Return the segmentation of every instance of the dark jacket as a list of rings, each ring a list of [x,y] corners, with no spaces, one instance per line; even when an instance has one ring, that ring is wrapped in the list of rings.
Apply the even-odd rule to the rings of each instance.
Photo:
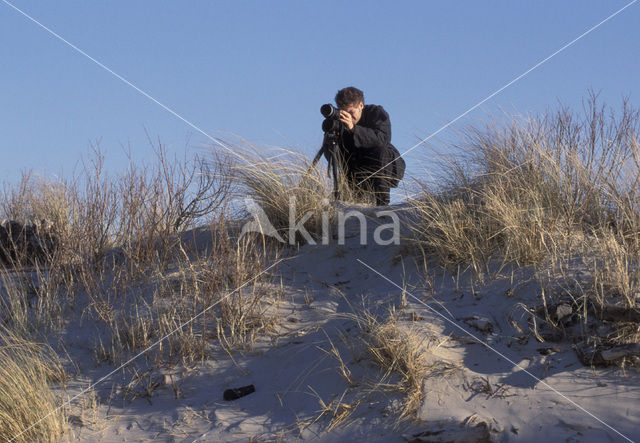
[[[382,106],[376,105],[364,105],[361,118],[352,131],[344,130],[342,140],[345,151],[345,156],[348,169],[353,172],[367,172],[371,173],[386,165],[393,160],[393,151],[389,148],[391,140],[391,126],[389,116]],[[391,165],[387,165],[378,175],[388,177],[391,173]]]

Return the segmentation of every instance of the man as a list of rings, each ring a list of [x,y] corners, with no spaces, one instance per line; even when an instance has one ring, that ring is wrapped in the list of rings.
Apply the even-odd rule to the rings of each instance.
[[[391,126],[389,116],[382,106],[374,105],[365,105],[363,92],[355,87],[349,87],[339,90],[335,97],[336,104],[340,113],[339,120],[343,123],[344,129],[342,133],[342,155],[347,184],[355,194],[359,196],[359,200],[374,200],[377,206],[388,205],[390,200],[390,187],[394,186],[390,178],[393,172],[394,151],[398,152],[391,146]]]

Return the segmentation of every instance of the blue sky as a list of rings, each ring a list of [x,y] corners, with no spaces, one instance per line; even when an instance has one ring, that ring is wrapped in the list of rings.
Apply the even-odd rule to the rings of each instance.
[[[337,90],[350,84],[364,90],[367,103],[383,104],[391,116],[394,144],[402,153],[622,7],[630,1],[555,0],[525,1],[190,1],[13,1],[19,8],[209,134],[225,138],[234,133],[261,147],[281,146],[314,156],[322,140],[320,105],[332,101]],[[3,181],[16,182],[22,169],[32,169],[41,174],[70,175],[91,144],[98,142],[107,157],[107,169],[114,171],[126,169],[126,148],[137,162],[153,155],[144,130],[180,155],[186,147],[195,153],[210,143],[206,137],[0,1],[0,128],[1,172]],[[633,105],[638,103],[640,66],[640,2],[633,5],[476,109],[439,136],[406,156],[408,177],[420,176],[429,165],[431,148],[444,149],[444,140],[455,139],[455,130],[501,112],[533,113],[556,107],[560,102],[578,109],[589,88],[599,91],[601,99],[617,107],[623,95],[629,95]]]

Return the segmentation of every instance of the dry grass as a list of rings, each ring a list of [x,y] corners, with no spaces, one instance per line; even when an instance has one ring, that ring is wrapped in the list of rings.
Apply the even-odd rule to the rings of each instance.
[[[338,363],[338,372],[343,379],[348,385],[351,388],[355,388],[358,384],[354,379],[352,372],[349,367],[345,362],[339,350],[333,342],[327,333],[324,331],[327,341],[329,345],[329,349],[325,349],[321,347],[317,347]]]
[[[62,381],[67,377],[54,353],[50,348],[27,341],[4,329],[0,333],[0,391],[0,440],[5,441],[26,442],[31,441],[56,441],[65,430],[66,414],[65,409],[58,409],[57,398],[49,388],[49,383]]]
[[[28,173],[23,175],[21,182],[12,188],[6,185],[0,199],[0,216],[25,224],[46,220],[53,226],[52,230],[60,242],[58,251],[50,257],[48,263],[75,262],[100,262],[108,250],[118,247],[133,268],[156,258],[170,259],[179,236],[207,216],[222,211],[231,191],[230,170],[233,162],[226,156],[214,153],[207,159],[196,156],[192,159],[169,158],[165,148],[159,143],[153,146],[156,153],[155,163],[147,164],[131,163],[126,173],[109,176],[104,170],[104,157],[99,148],[95,147],[79,172],[70,180],[47,180]]]
[[[0,320],[15,333],[23,337],[38,336],[42,333],[58,330],[64,323],[63,313],[69,297],[73,297],[74,289],[68,286],[63,273],[56,270],[52,271],[36,264],[30,272],[18,273],[0,268]]]
[[[309,424],[315,423],[322,419],[328,418],[329,422],[326,429],[326,433],[338,427],[346,425],[349,419],[359,405],[361,401],[355,401],[351,403],[347,403],[343,401],[348,391],[344,391],[340,397],[326,403],[317,392],[310,387],[311,390],[318,400],[320,410],[318,414]]]
[[[250,160],[251,165],[237,165],[234,172],[239,184],[239,190],[244,198],[250,197],[263,211],[281,238],[290,245],[299,242],[329,242],[322,234],[328,236],[335,221],[336,215],[335,207],[330,203],[332,199],[332,181],[327,178],[326,173],[319,165],[310,169],[310,160],[305,156],[291,151],[281,150],[270,156],[249,151],[245,156]],[[343,173],[339,173],[340,180],[338,184],[342,201],[355,201],[359,198],[346,184]],[[294,226],[302,226],[309,233],[308,237],[296,230]]]
[[[424,183],[425,194],[414,203],[420,222],[415,227],[414,242],[449,266],[467,263],[480,270],[486,267],[488,261],[495,257],[520,264],[537,264],[550,254],[569,245],[575,232],[593,234],[614,224],[628,236],[636,236],[637,205],[631,204],[639,180],[637,132],[638,114],[625,103],[619,116],[608,114],[608,110],[598,105],[595,97],[591,97],[582,120],[566,109],[527,120],[514,120],[504,125],[489,125],[483,129],[469,128],[461,148],[465,152],[460,157],[443,165],[443,172],[439,182],[447,185],[433,190]]]
[[[0,202],[2,216],[26,224],[42,219],[52,221],[59,244],[43,262],[24,270],[22,257],[5,264],[0,273],[0,320],[16,335],[27,337],[55,334],[65,321],[65,313],[81,312],[84,322],[95,322],[96,328],[94,356],[99,363],[120,364],[131,355],[147,348],[163,337],[168,337],[144,357],[158,366],[189,365],[203,360],[216,340],[228,350],[238,346],[250,348],[264,332],[274,331],[279,319],[276,308],[279,292],[266,290],[261,280],[226,298],[227,294],[258,274],[268,260],[277,259],[273,252],[250,238],[237,241],[237,234],[229,225],[228,205],[232,196],[232,160],[215,152],[207,159],[169,158],[163,146],[157,143],[156,162],[150,165],[132,164],[124,174],[109,176],[103,169],[104,159],[98,147],[94,150],[78,175],[70,181],[46,181],[27,173],[16,187],[5,186]],[[207,222],[212,236],[202,247],[182,241],[186,230]],[[195,320],[191,320],[217,302],[216,307]]]
[[[517,119],[501,124],[493,123],[481,129],[466,129],[461,155],[445,164],[437,188],[424,183],[424,194],[413,204],[419,221],[414,227],[413,245],[427,256],[436,258],[441,264],[453,271],[468,267],[482,279],[493,265],[535,266],[540,276],[546,298],[541,300],[549,326],[556,323],[546,309],[564,300],[573,305],[582,320],[584,339],[589,341],[597,328],[593,321],[603,322],[601,312],[611,305],[622,306],[629,310],[637,309],[640,295],[638,263],[640,248],[640,208],[638,201],[640,178],[640,114],[624,100],[619,113],[599,104],[593,93],[586,102],[583,115],[577,115],[565,108],[527,119]],[[585,271],[578,281],[574,274],[579,270]]]
[[[73,190],[68,184],[61,180],[51,180],[36,176],[31,172],[24,172],[19,183],[13,187],[9,187],[6,183],[0,201],[0,210],[4,218],[25,224],[42,220],[47,220],[52,223],[54,232],[64,232],[72,215],[73,208],[71,203]]]
[[[616,236],[613,232],[609,231],[593,238],[591,247],[585,250],[584,260],[590,267],[594,276],[594,299],[599,305],[620,304],[630,309],[638,307],[638,302],[640,298],[640,272],[638,260],[638,251],[635,246]]]
[[[105,360],[114,364],[126,359],[127,352],[138,352],[148,348],[162,338],[167,337],[158,346],[147,352],[146,357],[158,365],[192,364],[205,359],[210,350],[212,339],[219,338],[219,343],[228,350],[238,347],[251,348],[257,339],[266,334],[274,331],[280,320],[277,306],[281,293],[268,285],[265,277],[238,291],[234,290],[258,274],[269,257],[259,244],[247,238],[235,243],[223,222],[218,225],[211,225],[211,246],[206,255],[189,258],[185,250],[182,260],[176,257],[168,270],[158,261],[145,280],[139,277],[132,281],[128,272],[117,272],[85,274],[94,278],[85,280],[85,287],[91,303],[86,306],[87,314],[106,326],[107,336],[97,339],[95,353],[99,361]],[[146,290],[147,296],[135,295]]]
[[[399,421],[414,417],[424,398],[423,383],[425,378],[433,376],[442,376],[455,368],[451,365],[442,361],[431,362],[427,359],[429,352],[441,345],[443,341],[434,337],[426,331],[418,329],[415,325],[406,325],[401,323],[395,311],[391,310],[387,318],[382,320],[365,309],[350,316],[356,323],[362,335],[364,346],[367,354],[372,360],[383,372],[383,377],[372,390],[392,390],[402,392],[405,397],[399,416]],[[393,381],[394,376],[398,381]]]

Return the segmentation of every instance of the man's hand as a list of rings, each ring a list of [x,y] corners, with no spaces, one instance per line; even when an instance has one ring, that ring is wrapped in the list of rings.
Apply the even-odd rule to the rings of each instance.
[[[342,110],[340,110],[340,121],[346,126],[349,131],[353,131],[353,129],[355,125],[353,117],[349,112]]]

